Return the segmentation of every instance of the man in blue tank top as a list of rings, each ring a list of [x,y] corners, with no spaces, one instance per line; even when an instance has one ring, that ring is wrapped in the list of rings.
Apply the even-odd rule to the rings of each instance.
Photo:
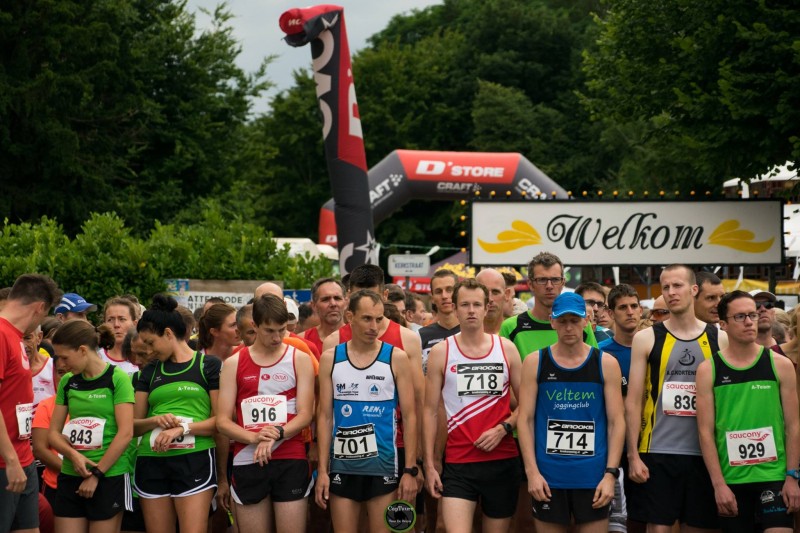
[[[382,299],[373,291],[361,290],[351,295],[346,314],[352,331],[352,339],[324,352],[320,361],[318,423],[317,428],[319,455],[316,501],[324,510],[330,502],[334,530],[338,532],[357,532],[361,507],[365,502],[369,518],[369,531],[387,531],[383,518],[385,509],[396,498],[413,502],[417,492],[416,477],[419,469],[415,466],[401,467],[416,464],[417,437],[414,392],[411,368],[406,352],[377,339],[384,319]],[[395,440],[397,429],[394,412],[398,403],[405,423],[404,440],[404,462],[399,458]]]
[[[537,533],[565,532],[573,521],[581,531],[601,532],[608,531],[609,506],[614,496],[614,490],[625,433],[620,367],[615,358],[585,343],[582,330],[587,326],[586,309],[583,298],[574,293],[563,293],[552,302],[551,323],[558,336],[556,344],[530,354],[523,363],[521,391],[519,402],[518,435],[528,480],[528,490],[533,499],[533,509]]]

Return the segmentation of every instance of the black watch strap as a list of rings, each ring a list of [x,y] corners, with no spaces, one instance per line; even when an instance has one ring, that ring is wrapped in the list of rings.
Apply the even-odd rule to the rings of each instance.
[[[506,432],[506,433],[510,435],[513,434],[513,428],[511,424],[507,422],[502,422],[501,424],[504,429]]]
[[[95,466],[90,469],[90,473],[94,476],[99,480],[100,480],[104,479],[105,475],[105,473],[100,470],[97,466]]]
[[[279,425],[277,426],[275,426],[279,434],[278,440],[282,440],[284,437],[284,427]]]
[[[411,475],[412,477],[416,477],[417,476],[419,472],[419,468],[416,466],[412,466],[414,467],[406,467],[403,469],[403,473]]]
[[[614,478],[618,478],[620,475],[620,468],[615,468],[609,467],[605,469],[605,473],[611,474]]]

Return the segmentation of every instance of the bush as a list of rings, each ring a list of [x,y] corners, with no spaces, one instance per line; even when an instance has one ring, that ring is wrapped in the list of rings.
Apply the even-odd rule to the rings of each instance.
[[[6,219],[0,234],[0,286],[10,286],[19,275],[28,272],[36,272],[52,276],[65,292],[77,292],[89,301],[101,304],[109,297],[131,292],[145,302],[154,294],[166,289],[165,280],[173,278],[283,280],[287,288],[308,288],[316,278],[332,275],[332,267],[327,259],[306,256],[289,258],[288,247],[279,250],[270,233],[236,216],[227,216],[214,204],[205,205],[200,222],[190,225],[163,225],[157,222],[148,239],[144,240],[134,236],[121,218],[113,213],[91,215],[74,239],[70,239],[56,220],[44,217],[36,224],[28,223],[12,224]]]

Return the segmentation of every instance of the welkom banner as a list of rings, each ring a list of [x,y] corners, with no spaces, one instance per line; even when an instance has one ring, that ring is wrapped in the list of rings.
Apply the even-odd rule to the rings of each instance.
[[[536,253],[544,251],[556,254],[566,265],[583,266],[649,265],[681,263],[696,265],[778,265],[784,262],[783,209],[782,200],[732,200],[728,201],[635,201],[613,202],[551,201],[537,202],[477,201],[472,203],[470,247],[470,262],[474,265],[526,265]]]

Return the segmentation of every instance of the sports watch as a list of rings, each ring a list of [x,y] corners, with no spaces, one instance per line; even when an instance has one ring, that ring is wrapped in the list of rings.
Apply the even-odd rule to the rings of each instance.
[[[189,424],[186,422],[180,422],[180,426],[183,430],[183,434],[184,436],[189,434],[190,433]]]
[[[408,474],[412,476],[413,477],[417,477],[418,473],[419,473],[419,469],[416,465],[412,467],[407,467],[403,469],[403,474]]]
[[[607,467],[604,472],[610,474],[615,478],[618,478],[620,475],[620,470],[621,469],[617,468]]]
[[[800,470],[794,469],[793,470],[789,470],[786,472],[786,476],[789,476],[797,480],[800,480]]]
[[[278,440],[282,440],[284,437],[284,427],[279,425],[278,426],[274,426],[277,430],[279,434]]]
[[[506,432],[506,433],[510,435],[513,434],[513,428],[511,424],[507,422],[502,422],[501,425],[504,429]]]

